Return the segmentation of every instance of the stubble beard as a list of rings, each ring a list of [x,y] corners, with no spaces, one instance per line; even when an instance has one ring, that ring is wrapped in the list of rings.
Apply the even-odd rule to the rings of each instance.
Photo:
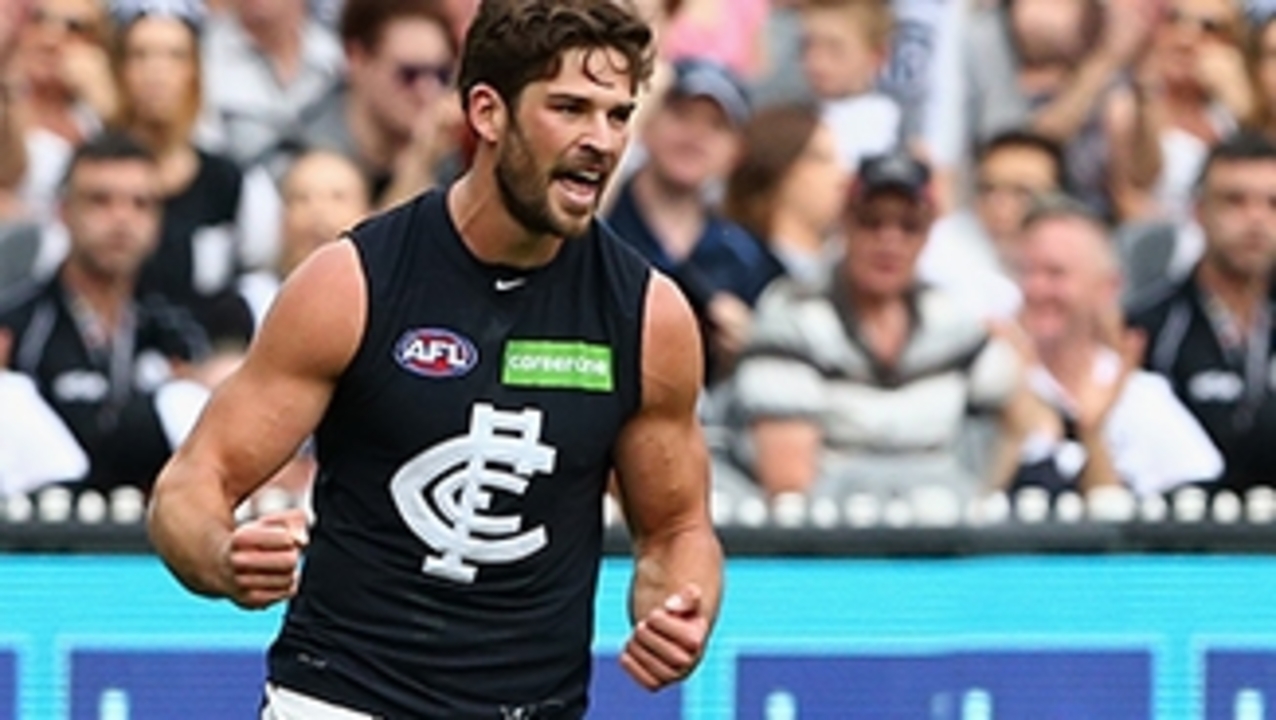
[[[590,217],[577,222],[565,221],[556,217],[549,201],[550,175],[538,169],[528,150],[526,139],[518,125],[512,125],[508,135],[508,141],[498,156],[495,171],[496,182],[504,207],[515,220],[532,234],[569,238],[578,237],[588,230]]]

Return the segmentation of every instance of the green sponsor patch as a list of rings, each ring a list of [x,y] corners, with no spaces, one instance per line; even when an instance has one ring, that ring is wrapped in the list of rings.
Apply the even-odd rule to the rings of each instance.
[[[502,383],[511,386],[574,389],[599,392],[613,391],[612,352],[610,347],[582,342],[510,340],[505,347],[502,369]]]

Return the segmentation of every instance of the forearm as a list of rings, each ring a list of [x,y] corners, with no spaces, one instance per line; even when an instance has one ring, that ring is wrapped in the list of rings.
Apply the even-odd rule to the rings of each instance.
[[[1154,186],[1161,174],[1163,166],[1163,160],[1161,148],[1161,132],[1164,125],[1164,108],[1158,97],[1160,90],[1149,88],[1135,88],[1135,118],[1134,131],[1131,136],[1130,155],[1127,177],[1132,186],[1140,190],[1148,190]]]
[[[176,577],[192,592],[211,597],[222,597],[228,594],[223,565],[224,551],[234,527],[234,522],[231,504],[220,490],[221,484],[197,479],[198,470],[178,456],[164,471],[155,485],[148,508],[148,531],[152,545]]]
[[[1065,89],[1033,116],[1031,123],[1034,130],[1059,142],[1066,142],[1074,136],[1092,114],[1099,99],[1118,69],[1118,65],[1112,60],[1101,54],[1095,54],[1083,62],[1078,68]]]
[[[701,606],[711,625],[717,615],[721,598],[723,553],[717,537],[710,525],[704,524],[663,533],[659,536],[640,540],[636,543],[636,562],[630,600],[631,621],[646,617],[688,583],[695,583],[701,590]]]

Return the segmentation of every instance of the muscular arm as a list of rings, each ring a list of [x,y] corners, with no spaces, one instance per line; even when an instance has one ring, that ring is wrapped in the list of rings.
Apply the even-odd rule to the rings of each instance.
[[[217,389],[188,440],[178,449],[156,482],[149,508],[148,527],[153,545],[176,576],[193,592],[213,596],[228,596],[247,606],[267,604],[268,600],[249,596],[237,583],[228,547],[235,528],[233,510],[242,500],[276,473],[317,425],[329,401],[337,377],[351,359],[361,337],[366,311],[364,284],[355,249],[346,241],[322,249],[290,276],[242,366]]]
[[[689,663],[681,673],[675,666],[670,677],[653,672],[654,684],[627,666],[645,686],[657,687],[687,674],[698,659],[717,613],[721,594],[722,553],[708,514],[709,469],[707,451],[695,409],[702,376],[701,346],[693,314],[671,282],[661,276],[654,276],[648,293],[642,355],[643,395],[641,411],[624,427],[616,447],[616,466],[619,491],[634,544],[637,562],[629,607],[636,626],[635,636],[642,645],[645,624],[662,624],[665,609],[686,620],[678,605],[698,605],[688,627],[671,630],[682,640],[681,630],[688,630],[687,644],[679,643],[689,654]],[[699,590],[698,598],[680,597],[691,584]]]

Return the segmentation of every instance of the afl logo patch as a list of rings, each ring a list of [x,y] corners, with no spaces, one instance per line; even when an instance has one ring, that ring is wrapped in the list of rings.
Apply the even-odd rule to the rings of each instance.
[[[453,378],[463,376],[472,370],[478,362],[478,350],[469,339],[449,330],[437,328],[420,328],[407,331],[399,339],[394,348],[394,357],[399,366],[416,375],[431,378]]]

